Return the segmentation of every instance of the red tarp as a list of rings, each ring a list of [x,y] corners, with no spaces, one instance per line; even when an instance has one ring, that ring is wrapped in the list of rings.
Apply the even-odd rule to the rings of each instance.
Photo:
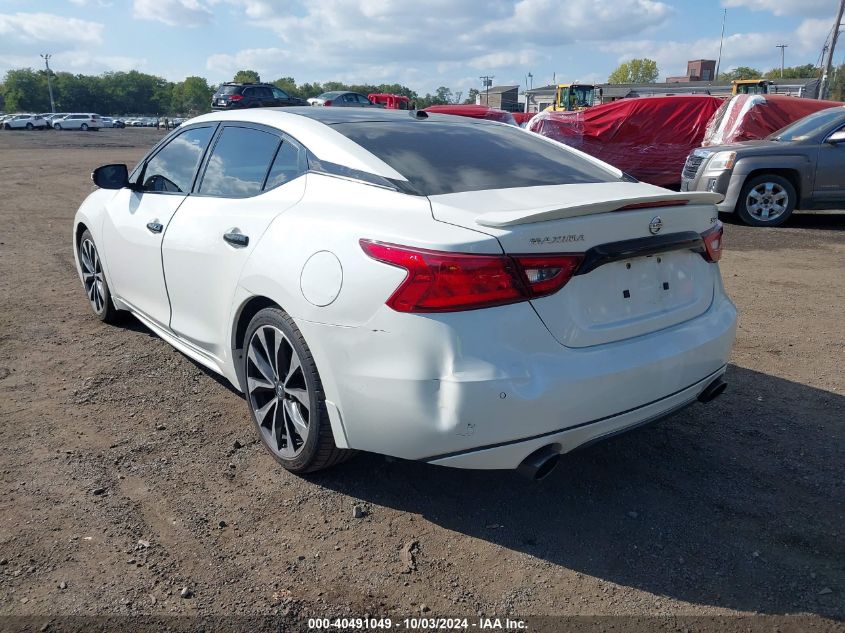
[[[723,144],[763,138],[793,122],[817,111],[831,107],[842,106],[841,102],[806,99],[782,95],[738,95],[725,102],[709,122],[702,145],[706,146]]]
[[[722,99],[704,95],[686,95],[625,99],[592,107],[578,112],[543,112],[531,119],[527,129],[571,146],[606,162],[642,181],[661,186],[675,186],[679,184],[684,163],[690,151],[701,145],[707,123],[722,103]]]
[[[521,126],[531,120],[536,114],[532,112],[514,112],[512,114],[517,124]]]
[[[459,104],[455,105],[435,105],[425,108],[424,111],[434,113],[455,115],[481,119],[486,119],[517,125],[511,113],[484,105],[464,104]]]

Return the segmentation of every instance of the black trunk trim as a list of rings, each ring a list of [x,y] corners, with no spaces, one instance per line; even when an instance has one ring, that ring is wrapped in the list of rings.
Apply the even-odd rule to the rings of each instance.
[[[663,235],[631,239],[594,246],[586,251],[582,263],[574,274],[579,275],[587,274],[599,267],[606,264],[635,257],[640,257],[678,250],[690,250],[700,253],[706,252],[702,237],[694,231],[686,231]]]

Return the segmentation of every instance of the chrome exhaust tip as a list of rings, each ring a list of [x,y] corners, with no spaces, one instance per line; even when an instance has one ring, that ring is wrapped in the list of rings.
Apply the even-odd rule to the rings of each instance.
[[[547,445],[533,452],[521,462],[517,468],[517,472],[526,477],[535,481],[541,480],[548,476],[555,468],[560,458],[560,453],[556,450],[555,445]]]

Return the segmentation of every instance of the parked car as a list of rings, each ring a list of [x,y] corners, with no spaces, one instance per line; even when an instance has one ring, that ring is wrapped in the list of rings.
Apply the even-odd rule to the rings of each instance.
[[[550,471],[561,453],[719,396],[736,326],[736,309],[723,290],[719,269],[722,230],[713,205],[721,196],[705,192],[678,193],[629,179],[619,170],[538,135],[489,121],[389,110],[302,108],[293,111],[263,109],[202,115],[164,137],[129,174],[126,165],[104,165],[91,174],[97,186],[75,214],[73,253],[93,313],[107,323],[127,309],[158,335],[244,392],[257,432],[271,454],[289,471],[308,472],[331,466],[356,449],[463,468],[516,468],[537,479]]]
[[[253,83],[233,83],[222,83],[212,98],[212,110],[227,110],[264,107],[280,107],[308,105],[306,101],[291,95],[271,84]]]
[[[110,117],[101,117],[101,127],[106,128],[125,128],[125,123],[121,119]]]
[[[367,95],[368,100],[372,103],[388,109],[408,110],[412,109],[412,104],[410,100],[407,96],[399,95],[388,93],[371,93]]]
[[[63,112],[61,113],[53,113],[45,117],[45,120],[47,124],[47,127],[52,128],[54,122],[63,118],[67,116],[70,113]]]
[[[311,105],[316,106],[349,107],[383,107],[373,103],[364,95],[359,93],[346,91],[332,91],[325,92],[316,97],[311,98],[306,101]]]
[[[58,130],[76,130],[89,131],[87,130],[98,131],[102,126],[102,121],[100,115],[91,113],[74,113],[53,121],[53,129]]]
[[[42,130],[47,128],[47,123],[44,118],[36,114],[16,114],[5,120],[3,124],[5,130],[20,129],[25,129],[29,130],[38,129]]]
[[[688,156],[683,170],[681,189],[685,191],[714,191],[725,197],[716,207],[722,212],[735,212],[744,223],[754,226],[777,226],[785,223],[795,209],[833,209],[845,207],[845,106],[838,106],[814,113],[772,134],[765,139],[696,149]]]

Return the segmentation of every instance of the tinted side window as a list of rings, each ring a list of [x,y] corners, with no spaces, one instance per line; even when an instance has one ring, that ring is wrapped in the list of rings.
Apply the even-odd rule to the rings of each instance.
[[[359,103],[364,104],[371,104],[371,103],[368,98],[362,95],[356,95],[356,97]]]
[[[233,127],[225,127],[210,156],[199,191],[202,194],[224,197],[237,198],[252,196],[260,192],[280,142],[279,138],[272,134],[249,128]]]
[[[273,88],[272,91],[275,98],[280,99],[288,99],[289,97],[286,92],[278,88]]]
[[[515,127],[478,122],[408,121],[343,123],[332,125],[333,129],[346,136],[385,162],[406,178],[416,191],[424,195],[435,195],[466,191],[564,184],[611,182],[621,180],[616,174],[589,161],[562,147]]]
[[[148,191],[189,193],[194,175],[213,132],[214,127],[204,127],[187,130],[173,139],[147,163],[143,173],[143,190]]]
[[[300,146],[295,142],[289,139],[285,139],[276,156],[268,176],[265,191],[281,185],[294,179],[304,172]]]
[[[267,87],[261,87],[256,89],[257,93],[260,98],[273,98],[273,93],[271,89]]]

